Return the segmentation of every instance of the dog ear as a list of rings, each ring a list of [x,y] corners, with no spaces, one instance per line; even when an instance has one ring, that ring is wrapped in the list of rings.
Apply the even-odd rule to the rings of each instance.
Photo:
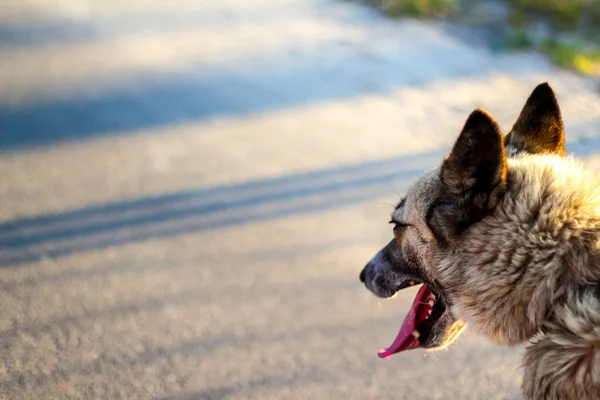
[[[482,109],[477,109],[470,114],[459,137],[454,145],[450,154],[443,162],[441,174],[442,181],[448,190],[455,195],[461,195],[469,193],[475,198],[484,194],[489,194],[506,181],[507,169],[507,162],[502,133],[497,123],[492,116]],[[479,205],[484,207],[484,203]]]
[[[496,121],[484,110],[478,109],[473,112],[466,121],[465,125],[450,154],[443,162],[440,175],[443,189],[440,196],[427,212],[426,222],[436,237],[442,241],[448,242],[455,236],[472,224],[482,219],[488,212],[494,208],[505,191],[507,174],[507,159],[503,141],[503,136]]]
[[[508,150],[516,153],[525,152],[531,154],[550,153],[565,156],[564,129],[560,109],[554,92],[548,83],[542,83],[536,87],[526,102],[519,116],[510,133],[506,136],[505,141]]]

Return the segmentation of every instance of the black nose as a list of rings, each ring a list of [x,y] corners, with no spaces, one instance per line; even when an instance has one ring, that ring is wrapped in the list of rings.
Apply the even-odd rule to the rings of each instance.
[[[366,266],[361,272],[359,277],[361,282],[363,283],[365,282],[366,270]]]

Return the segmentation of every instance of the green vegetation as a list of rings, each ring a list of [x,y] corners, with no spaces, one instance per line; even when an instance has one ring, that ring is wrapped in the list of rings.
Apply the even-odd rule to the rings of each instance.
[[[495,29],[501,31],[502,39],[495,45],[497,49],[511,50],[534,49],[544,52],[556,63],[589,75],[600,75],[600,0],[497,0],[493,1],[481,0],[364,0],[377,6],[393,16],[408,16],[424,18],[442,18],[460,22],[470,23],[479,18],[493,20],[496,25]],[[499,5],[507,11],[505,16],[494,15]],[[491,2],[495,7],[486,8]],[[501,29],[498,29],[497,23],[501,23]]]
[[[398,16],[407,15],[421,17],[446,16],[453,15],[458,4],[458,0],[373,0],[377,6],[383,9],[390,14],[394,16]]]
[[[548,42],[543,49],[554,62],[565,67],[572,68],[587,75],[598,75],[599,71],[600,54],[600,50],[596,49],[585,49],[573,44],[554,42]]]
[[[583,12],[587,12],[595,1],[575,0],[511,0],[510,3],[512,2],[515,12],[526,12],[539,13],[554,17],[559,24],[563,24],[568,27],[569,26],[574,27],[581,16]]]

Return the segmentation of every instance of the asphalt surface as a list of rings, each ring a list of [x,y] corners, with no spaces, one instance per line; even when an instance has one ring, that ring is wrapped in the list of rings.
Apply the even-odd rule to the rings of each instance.
[[[413,351],[381,361],[376,350],[391,343],[416,290],[410,288],[391,301],[379,301],[361,286],[357,276],[368,259],[392,237],[387,217],[412,178],[442,159],[472,108],[485,106],[508,130],[530,90],[547,79],[555,86],[563,109],[570,149],[594,164],[599,147],[600,105],[595,82],[554,67],[536,54],[497,55],[452,35],[438,24],[388,20],[374,10],[351,3],[322,0],[81,1],[3,0],[0,6],[0,395],[7,399],[518,399],[521,349],[501,349],[469,329],[456,344],[440,352]]]

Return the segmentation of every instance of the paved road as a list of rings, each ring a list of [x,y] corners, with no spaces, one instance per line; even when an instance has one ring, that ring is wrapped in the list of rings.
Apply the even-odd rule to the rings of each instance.
[[[464,42],[435,24],[388,20],[372,10],[351,3],[326,0],[258,0],[82,1],[4,0],[0,2],[0,324],[0,394],[8,399],[465,399],[505,399],[518,397],[520,349],[497,348],[470,330],[450,349],[435,353],[416,351],[381,361],[375,352],[392,341],[414,292],[409,290],[392,301],[377,301],[357,281],[361,266],[391,237],[386,219],[399,195],[419,172],[433,165],[447,151],[469,111],[484,105],[508,128],[529,91],[540,81],[550,80],[558,90],[568,130],[570,149],[594,162],[599,145],[600,103],[594,82],[556,69],[537,54],[493,55],[484,49]]]

